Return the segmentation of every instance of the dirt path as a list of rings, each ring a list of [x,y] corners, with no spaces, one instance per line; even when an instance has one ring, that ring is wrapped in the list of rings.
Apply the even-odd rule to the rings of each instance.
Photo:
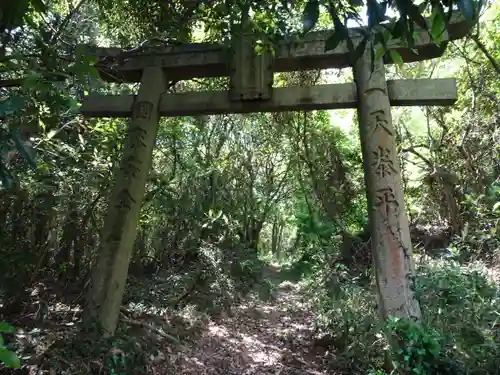
[[[288,375],[319,375],[327,373],[319,353],[314,354],[310,340],[312,329],[312,313],[304,300],[305,293],[301,293],[299,284],[283,283],[278,286],[273,298],[266,302],[254,297],[248,297],[244,302],[233,308],[231,315],[210,323],[208,329],[194,347],[187,348],[178,358],[175,375],[187,374],[206,375],[255,375],[259,374]]]

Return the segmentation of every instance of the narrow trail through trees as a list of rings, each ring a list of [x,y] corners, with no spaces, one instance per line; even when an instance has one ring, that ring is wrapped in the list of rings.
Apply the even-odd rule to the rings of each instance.
[[[265,302],[255,296],[250,296],[233,308],[230,314],[210,323],[206,331],[195,345],[178,354],[175,373],[179,374],[213,375],[217,374],[238,375],[277,374],[286,375],[305,374],[316,375],[327,374],[326,365],[323,361],[321,351],[314,348],[312,340],[313,332],[313,313],[307,303],[305,293],[301,292],[300,284],[285,282],[278,285],[272,298]]]

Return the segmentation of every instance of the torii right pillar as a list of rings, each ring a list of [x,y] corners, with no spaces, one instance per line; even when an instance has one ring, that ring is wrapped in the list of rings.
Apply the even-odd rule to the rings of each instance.
[[[395,136],[391,114],[391,108],[385,74],[384,61],[380,59],[371,63],[373,56],[368,42],[364,55],[360,57],[353,67],[358,97],[358,117],[366,186],[373,258],[379,297],[378,303],[381,315],[385,320],[390,316],[420,320],[421,312],[419,304],[415,297],[413,288],[415,272],[409,229],[409,223],[405,207],[404,195],[401,175],[398,163]]]

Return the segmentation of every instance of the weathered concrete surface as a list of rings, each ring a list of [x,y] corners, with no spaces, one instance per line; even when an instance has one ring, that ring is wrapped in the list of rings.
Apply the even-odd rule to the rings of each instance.
[[[116,48],[99,48],[91,46],[86,46],[86,54],[99,57],[101,61],[96,66],[100,71],[103,79],[110,81],[135,82],[140,81],[142,69],[152,66],[161,67],[168,70],[169,76],[179,80],[201,77],[229,76],[229,46],[214,44],[195,43],[186,45],[174,46],[154,46],[127,52]],[[332,30],[308,33],[299,43],[280,42],[277,47],[273,69],[277,72],[335,68],[342,68],[350,66],[349,54],[345,41],[333,50],[325,52],[325,42],[332,34]],[[416,54],[403,45],[397,46],[400,41],[394,40],[389,43],[402,57],[405,62],[411,62],[440,57],[446,48],[446,42],[439,46],[432,42],[427,32],[420,29],[415,44]],[[456,15],[453,22],[449,28],[449,32],[445,32],[442,39],[445,42],[461,38],[471,30],[473,23],[466,21]],[[355,47],[363,40],[358,29],[351,29],[350,33]],[[383,60],[387,64],[392,63],[389,55]]]
[[[408,220],[405,205],[401,174],[397,156],[395,133],[392,122],[391,109],[388,86],[385,79],[385,68],[382,60],[374,61],[372,72],[371,54],[368,46],[363,56],[354,67],[354,75],[358,92],[358,116],[367,195],[372,252],[374,260],[381,318],[385,319],[389,316],[420,319],[421,311],[413,291],[414,267]]]
[[[348,108],[356,108],[358,99],[355,84],[332,84],[309,87],[295,87],[275,88],[272,99],[267,101],[258,101],[236,102],[229,99],[228,92],[196,92],[177,94],[164,94],[159,107],[160,116],[186,116],[237,113],[268,112],[274,112],[308,110],[322,110]],[[396,80],[387,82],[390,104],[396,106],[447,105],[452,105],[457,99],[457,88],[455,79],[422,79],[418,80]],[[130,117],[135,96],[124,96],[102,95],[91,94],[84,99],[80,112],[84,115],[90,117]]]
[[[166,82],[163,72],[160,68],[149,68],[144,71],[138,95],[133,107],[132,119],[128,128],[128,132],[120,167],[116,172],[115,182],[104,223],[100,248],[98,252],[97,264],[94,268],[90,287],[86,301],[86,321],[91,322],[94,318],[102,326],[105,335],[111,335],[115,332],[127,277],[129,264],[137,232],[137,222],[144,194],[146,180],[151,166],[154,141],[156,137],[159,118],[158,108],[161,96],[166,91]]]

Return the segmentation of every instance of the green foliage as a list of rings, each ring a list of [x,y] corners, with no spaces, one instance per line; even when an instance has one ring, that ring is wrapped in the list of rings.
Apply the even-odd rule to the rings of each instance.
[[[14,96],[3,99],[0,103],[0,116],[3,117],[9,116],[14,114],[18,111],[25,105],[24,99],[18,96]]]
[[[14,327],[9,324],[5,322],[0,322],[0,361],[8,368],[20,368],[20,359],[16,353],[8,348],[4,343],[3,335],[1,334],[7,333],[11,334],[16,331],[15,327]]]
[[[327,260],[329,255],[333,255],[335,251],[335,246],[332,242],[333,237],[338,231],[333,223],[317,211],[310,211],[310,209],[305,201],[299,201],[295,219],[297,228],[296,236],[299,239],[294,254],[293,270],[297,275],[304,276],[310,275],[312,271]]]
[[[120,337],[120,335],[114,338],[110,345],[112,349],[108,353],[104,360],[105,364],[109,369],[110,375],[122,375],[139,374],[145,369],[146,353],[138,348],[137,342],[136,341],[125,336]]]
[[[306,4],[303,13],[303,31],[306,33],[314,28],[318,20],[320,11],[319,8],[319,0],[309,0]]]
[[[387,323],[387,328],[390,343],[393,339],[397,342],[389,347],[390,355],[393,359],[392,364],[396,373],[400,373],[404,374],[409,373],[417,375],[430,375],[436,373],[439,369],[437,365],[439,357],[441,353],[440,336],[436,331],[426,327],[419,323],[408,319],[390,318]]]
[[[340,282],[337,293],[333,293],[333,285],[324,283],[318,273],[310,282],[310,293],[318,312],[316,320],[318,332],[331,335],[330,350],[334,352],[331,363],[333,368],[381,375],[386,373],[384,351],[389,351],[394,365],[404,373],[423,374],[494,374],[499,366],[500,341],[498,331],[499,314],[498,301],[500,290],[484,273],[484,265],[461,266],[457,263],[448,261],[435,261],[419,267],[416,285],[417,295],[423,309],[423,324],[403,319],[389,319],[384,326],[378,322],[375,299],[372,290],[359,286],[356,280],[336,278],[336,282]],[[333,272],[342,276],[342,268],[338,268]]]
[[[378,320],[376,308],[376,297],[358,284],[356,280],[350,279],[342,266],[333,271],[341,277],[333,277],[333,272],[328,275],[317,275],[310,279],[309,286],[314,308],[317,312],[316,319],[317,332],[321,335],[332,335],[329,350],[336,355],[338,363],[332,363],[332,367],[345,370],[354,369],[358,370],[371,364],[383,363],[383,358],[378,357],[383,348],[383,341],[377,337],[380,324]]]
[[[0,128],[0,180],[3,186],[10,188],[13,183],[13,176],[7,166],[9,156],[17,151],[28,163],[32,168],[36,168],[32,147],[21,139],[18,129],[6,127],[4,122]],[[6,98],[0,102],[0,118],[4,119],[12,116],[19,115],[25,103],[24,97],[14,95]]]
[[[489,280],[480,268],[464,268],[454,263],[442,262],[420,269],[424,272],[417,280],[417,289],[424,311],[424,324],[402,319],[389,319],[387,326],[389,341],[396,340],[396,344],[388,348],[394,360],[393,366],[402,373],[423,374],[447,373],[454,374],[466,374],[470,373],[485,374],[495,373],[499,364],[500,342],[497,332],[498,328],[497,324],[499,311],[498,304],[499,288]]]
[[[124,304],[162,312],[194,307],[213,314],[230,308],[241,296],[257,288],[262,299],[272,298],[274,285],[265,277],[266,266],[260,254],[279,254],[292,263],[289,273],[306,279],[317,313],[318,333],[331,335],[332,366],[359,373],[383,367],[382,352],[387,343],[377,317],[376,298],[360,275],[338,263],[343,233],[360,231],[366,224],[366,206],[361,155],[357,142],[332,125],[327,112],[311,112],[169,119],[162,121],[157,137],[153,165],[146,192]],[[22,309],[29,309],[26,294],[40,280],[52,286],[57,299],[67,295],[79,304],[98,247],[113,171],[121,154],[125,120],[86,120],[77,115],[78,102],[89,92],[133,94],[132,85],[106,85],[101,82],[93,60],[74,47],[80,43],[105,43],[132,46],[151,37],[181,41],[194,40],[193,19],[201,22],[204,40],[225,41],[235,22],[241,21],[242,5],[224,1],[152,1],[140,0],[85,2],[74,8],[59,0],[42,5],[40,1],[9,2],[11,18],[2,17],[1,79],[14,86],[2,86],[0,145],[0,282],[7,306],[13,301]],[[456,204],[457,233],[453,245],[464,261],[479,258],[494,264],[499,230],[498,162],[494,152],[498,151],[497,118],[498,79],[491,61],[470,41],[458,42],[445,61],[465,55],[458,75],[460,98],[455,110],[430,109],[427,118],[416,120],[410,115],[401,116],[397,137],[405,162],[422,165],[410,179],[416,182],[406,190],[410,208],[429,224],[443,217],[451,223],[452,202]],[[457,264],[441,263],[422,269],[417,292],[424,310],[425,324],[420,326],[404,321],[390,322],[389,330],[402,341],[402,352],[394,353],[399,367],[422,373],[450,368],[457,373],[485,375],[499,370],[498,289],[482,275]],[[425,26],[438,44],[447,26],[449,10],[456,5],[468,19],[475,18],[480,4],[471,0],[426,2],[417,7],[410,1],[394,2],[393,28],[376,28],[391,18],[386,1],[357,1],[337,2],[315,0],[291,2],[281,1],[251,2],[253,26],[266,42],[275,43],[275,33],[287,36],[291,31],[305,34],[317,28],[335,26],[325,46],[329,51],[348,39],[347,22],[359,19],[364,4],[376,42],[384,47],[392,39],[401,38],[412,46],[414,24]],[[101,358],[105,371],[119,375],[149,372],[144,363],[156,346],[137,340],[131,332],[119,331],[114,339],[97,343],[94,339],[76,338],[59,357],[76,359],[71,365],[74,374],[89,364],[89,358]],[[316,72],[279,74],[279,83],[308,87],[322,80]],[[407,78],[424,78],[434,74],[433,62],[401,66],[397,73]],[[220,81],[207,79],[202,82],[182,82],[175,87],[180,90],[222,89]],[[479,38],[497,60],[498,32],[491,26]],[[19,365],[12,353],[2,346],[0,359],[7,365]],[[456,173],[458,183],[446,185],[436,170]],[[401,55],[382,47],[376,57],[386,54],[400,65]],[[356,47],[346,42],[355,59],[363,51],[366,41]],[[419,132],[403,128],[412,120]],[[429,26],[421,21],[430,14]],[[67,291],[75,287],[77,298]]]
[[[487,371],[498,365],[498,357],[500,349],[500,341],[497,333],[498,329],[498,297],[500,292],[497,285],[488,280],[483,269],[477,266],[460,267],[456,264],[443,263],[427,269],[418,282],[422,303],[433,308],[425,310],[425,320],[430,326],[438,327],[445,340],[443,346],[446,346],[446,358],[451,362],[458,362],[465,354],[469,360],[464,364],[465,369],[473,369],[476,365],[478,370]]]
[[[463,262],[480,258],[493,266],[496,260],[498,213],[493,208],[500,198],[496,192],[498,183],[498,136],[495,125],[499,107],[495,104],[499,91],[498,80],[494,78],[498,74],[488,55],[495,61],[494,49],[487,44],[498,40],[498,12],[494,5],[485,16],[487,20],[480,24],[482,37],[475,42],[461,41],[447,51],[450,64],[423,62],[411,68],[407,65],[397,72],[406,78],[423,78],[436,71],[444,74],[451,69],[458,80],[460,94],[457,105],[452,108],[430,109],[426,112],[402,110],[396,125],[401,143],[400,162],[407,182],[406,193],[408,205],[412,217],[420,222],[442,227],[450,231],[455,252]],[[440,20],[441,14],[433,11],[432,20],[434,35],[443,29],[444,20]]]
[[[470,0],[446,1],[426,1],[416,4],[410,0],[390,3],[376,0],[368,1],[353,0],[337,3],[325,0],[290,1],[274,0],[264,3],[260,1],[237,2],[196,0],[187,2],[175,1],[167,3],[157,0],[150,2],[144,0],[122,1],[111,2],[102,0],[100,4],[102,10],[101,17],[109,30],[110,37],[122,44],[128,39],[138,43],[145,39],[157,37],[185,42],[194,36],[190,27],[195,19],[203,23],[205,34],[210,40],[225,38],[232,31],[235,24],[241,22],[243,16],[250,8],[252,12],[252,25],[255,31],[261,34],[263,40],[274,43],[277,35],[283,37],[300,30],[305,34],[313,30],[318,23],[324,10],[330,16],[332,27],[335,31],[326,43],[326,50],[334,49],[340,42],[345,41],[353,59],[359,57],[371,34],[375,34],[375,40],[382,40],[388,32],[394,39],[403,39],[412,49],[414,42],[415,25],[429,31],[430,36],[438,42],[441,35],[435,32],[440,25],[447,27],[452,10],[458,8],[467,20],[476,20],[483,6],[483,1]],[[370,32],[365,35],[360,47],[355,49],[351,36],[347,30],[347,22],[362,22],[362,11],[365,4]],[[430,12],[435,15],[430,29],[423,17]],[[121,17],[122,13],[130,16],[125,20]],[[392,21],[393,28],[387,25],[387,21]]]

